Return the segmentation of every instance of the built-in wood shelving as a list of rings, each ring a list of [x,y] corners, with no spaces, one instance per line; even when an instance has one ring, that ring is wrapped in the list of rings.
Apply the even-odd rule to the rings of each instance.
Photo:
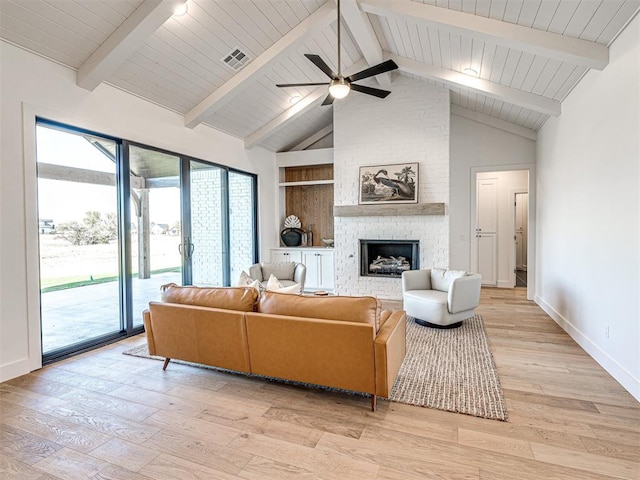
[[[339,217],[374,216],[400,216],[423,215],[445,215],[445,203],[421,203],[419,204],[395,204],[373,205],[338,205],[334,206],[333,211],[334,216]]]

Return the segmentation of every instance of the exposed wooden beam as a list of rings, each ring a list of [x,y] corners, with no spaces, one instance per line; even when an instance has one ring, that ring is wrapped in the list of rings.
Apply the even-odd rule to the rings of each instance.
[[[92,91],[105,80],[136,50],[143,45],[146,39],[151,35],[171,17],[176,6],[184,2],[186,0],[144,0],[140,5],[93,53],[81,66],[77,73],[77,85],[88,90]]]
[[[444,82],[450,85],[461,88],[545,114],[558,117],[562,111],[560,102],[552,99],[506,86],[493,82],[454,71],[445,69],[411,59],[390,54],[388,56],[397,63],[401,71],[421,77]]]
[[[271,121],[246,138],[244,142],[245,149],[249,149],[257,145],[307,112],[321,103],[328,93],[328,88],[325,86],[321,86],[286,110]]]
[[[335,20],[335,2],[329,1],[300,23],[228,81],[212,93],[185,115],[185,126],[193,128],[229,102],[247,86],[253,78],[263,72],[276,59],[287,54],[299,45],[308,35],[329,25]]]
[[[116,186],[116,175],[111,173],[79,168],[39,162],[37,165],[37,170],[38,178],[97,185]],[[130,175],[130,184],[132,188],[146,188],[145,179],[134,175]]]
[[[341,5],[341,13],[351,33],[364,56],[369,66],[374,66],[384,61],[382,49],[367,15],[360,10],[356,0],[342,0]],[[389,88],[391,83],[391,74],[387,72],[375,77],[380,85]]]
[[[460,34],[470,34],[474,37],[505,47],[512,48],[590,68],[601,70],[608,64],[609,52],[605,45],[493,19],[407,0],[361,0],[360,7],[363,11],[380,16],[409,20],[429,27],[443,29]]]
[[[333,122],[331,124],[323,128],[317,132],[301,142],[290,149],[290,151],[299,151],[304,150],[315,143],[328,135],[333,132]]]
[[[257,145],[269,137],[294,120],[321,103],[328,93],[328,86],[321,86],[271,121],[249,136],[245,140],[245,148],[249,149]],[[358,71],[366,67],[366,61],[363,59],[350,66],[348,71]]]

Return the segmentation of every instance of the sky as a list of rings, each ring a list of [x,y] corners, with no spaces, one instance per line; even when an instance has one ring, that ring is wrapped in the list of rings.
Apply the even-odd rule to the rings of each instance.
[[[56,224],[83,219],[87,211],[97,211],[103,213],[116,212],[117,203],[115,186],[100,185],[44,179],[38,179],[38,205],[40,219],[51,219]],[[38,126],[36,139],[37,143],[37,162],[47,163],[103,172],[115,173],[115,163],[80,135],[61,131],[51,128]],[[173,225],[180,219],[180,193],[178,188],[150,189],[150,217],[152,222]]]

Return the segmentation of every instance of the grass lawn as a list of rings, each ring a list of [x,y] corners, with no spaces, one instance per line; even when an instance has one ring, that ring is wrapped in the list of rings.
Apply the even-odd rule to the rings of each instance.
[[[40,260],[41,292],[46,292],[106,282],[116,281],[118,269],[118,251],[117,244],[113,242],[108,244],[98,245],[74,246],[62,239],[50,234],[40,234]],[[181,257],[178,251],[180,236],[152,235],[151,244],[151,273],[154,274],[180,270]],[[137,274],[137,251],[134,246],[134,258],[132,258],[132,265]],[[135,234],[131,242],[133,246],[137,245]]]

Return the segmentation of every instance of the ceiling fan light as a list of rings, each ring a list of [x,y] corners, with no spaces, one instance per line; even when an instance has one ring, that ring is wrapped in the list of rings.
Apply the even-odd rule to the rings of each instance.
[[[341,99],[345,97],[349,94],[350,90],[350,84],[341,78],[339,79],[335,79],[331,81],[329,88],[329,93],[336,99]]]

